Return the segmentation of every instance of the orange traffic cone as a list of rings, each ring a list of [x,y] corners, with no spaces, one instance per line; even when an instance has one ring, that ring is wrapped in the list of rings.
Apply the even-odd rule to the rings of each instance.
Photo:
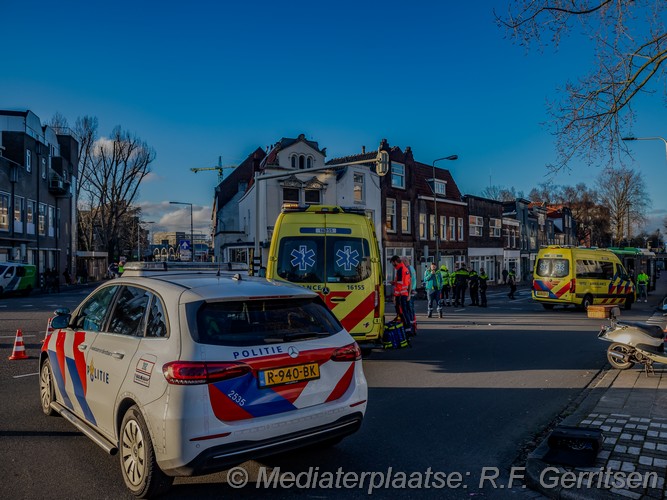
[[[14,360],[29,359],[25,351],[25,346],[24,346],[22,333],[20,329],[18,329],[16,335],[14,346],[12,354],[9,358],[9,360]]]

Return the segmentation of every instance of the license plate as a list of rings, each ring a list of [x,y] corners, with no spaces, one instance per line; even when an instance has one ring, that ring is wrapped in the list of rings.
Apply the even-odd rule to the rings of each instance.
[[[549,292],[547,291],[536,291],[535,293],[537,297],[549,297]]]
[[[277,385],[288,384],[307,380],[311,380],[320,378],[319,366],[318,363],[309,363],[311,364],[298,365],[289,367],[285,367],[259,371],[258,376],[259,387],[268,387]]]

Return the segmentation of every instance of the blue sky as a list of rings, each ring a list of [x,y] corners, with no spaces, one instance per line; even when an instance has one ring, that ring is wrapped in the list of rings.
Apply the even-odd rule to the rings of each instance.
[[[58,2],[6,2],[0,7],[2,56],[0,60],[0,108],[29,108],[45,122],[59,111],[73,124],[79,115],[98,116],[100,133],[108,135],[116,124],[135,133],[158,152],[150,179],[142,185],[140,197],[145,219],[158,222],[151,229],[189,230],[189,209],[167,204],[171,200],[194,203],[196,229],[208,230],[216,171],[192,173],[189,168],[214,166],[221,155],[223,165],[236,165],[255,149],[303,133],[326,149],[329,158],[377,148],[382,137],[400,148],[411,146],[417,160],[425,163],[455,153],[460,160],[446,163],[463,193],[478,194],[491,183],[525,192],[548,179],[545,165],[556,160],[553,138],[544,124],[550,119],[545,105],[567,81],[584,74],[593,57],[593,48],[580,38],[567,40],[558,48],[526,51],[508,40],[494,22],[493,8],[503,12],[509,0],[493,0],[481,2],[437,1],[235,2],[118,1],[111,3],[65,0]],[[643,173],[653,205],[647,230],[656,230],[667,216],[667,162],[664,145],[654,140],[632,143],[636,169]],[[628,136],[667,136],[664,95],[658,94],[637,102],[637,122]],[[553,179],[558,184],[593,183],[600,169],[576,164]]]

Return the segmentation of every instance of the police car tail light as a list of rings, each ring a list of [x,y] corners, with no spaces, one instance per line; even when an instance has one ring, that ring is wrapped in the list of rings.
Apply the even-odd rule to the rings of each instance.
[[[358,344],[356,342],[337,349],[332,353],[331,358],[332,361],[345,362],[360,360],[361,358],[361,350]]]
[[[165,364],[163,367],[163,373],[168,383],[175,385],[193,385],[213,383],[241,376],[251,372],[251,367],[243,363],[221,362],[200,362],[174,361]]]

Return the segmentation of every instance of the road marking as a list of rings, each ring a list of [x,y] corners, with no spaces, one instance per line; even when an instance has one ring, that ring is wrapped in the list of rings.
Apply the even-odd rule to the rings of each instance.
[[[2,336],[0,336],[0,339],[4,339],[14,338],[17,336],[15,335],[10,335],[12,336],[6,335]],[[23,335],[21,336],[25,338],[28,337],[34,337],[37,335]]]
[[[31,376],[39,375],[39,372],[35,372],[37,373],[32,373],[28,374],[20,375],[13,376],[13,378],[19,378]]]

